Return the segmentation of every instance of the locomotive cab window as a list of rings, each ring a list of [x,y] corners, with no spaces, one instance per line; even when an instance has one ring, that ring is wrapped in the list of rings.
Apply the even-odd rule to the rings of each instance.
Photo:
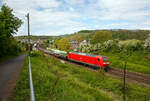
[[[99,57],[97,60],[100,61]]]
[[[103,58],[103,61],[108,61],[108,59],[107,58]]]

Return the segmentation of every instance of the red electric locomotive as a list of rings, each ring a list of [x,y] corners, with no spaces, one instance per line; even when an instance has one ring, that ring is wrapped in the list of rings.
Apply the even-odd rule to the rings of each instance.
[[[97,55],[93,55],[84,53],[70,52],[69,51],[68,58],[67,56],[68,60],[69,60],[82,63],[89,65],[96,68],[105,68],[103,69],[107,70],[109,65],[109,61],[108,61],[107,57]]]

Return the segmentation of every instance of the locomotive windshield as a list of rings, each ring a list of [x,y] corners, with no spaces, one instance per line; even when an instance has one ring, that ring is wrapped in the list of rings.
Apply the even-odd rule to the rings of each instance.
[[[109,60],[105,57],[103,57],[103,61],[107,61]]]

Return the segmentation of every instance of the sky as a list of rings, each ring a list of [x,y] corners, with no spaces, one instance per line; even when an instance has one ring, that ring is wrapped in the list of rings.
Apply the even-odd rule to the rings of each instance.
[[[80,30],[85,30],[106,29],[150,29],[150,0],[0,0],[0,8],[2,4],[7,4],[11,9],[12,7],[14,15],[23,20],[24,24],[20,27],[18,33],[17,31],[17,35],[27,35],[27,21],[26,14],[29,13],[30,15],[30,24],[31,34],[34,35],[48,35],[53,36],[57,35],[70,34],[76,32]]]

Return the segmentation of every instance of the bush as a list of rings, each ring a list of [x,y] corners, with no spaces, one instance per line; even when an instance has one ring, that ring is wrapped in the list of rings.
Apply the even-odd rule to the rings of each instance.
[[[32,51],[30,55],[31,57],[35,57],[42,56],[42,53],[39,51]]]

